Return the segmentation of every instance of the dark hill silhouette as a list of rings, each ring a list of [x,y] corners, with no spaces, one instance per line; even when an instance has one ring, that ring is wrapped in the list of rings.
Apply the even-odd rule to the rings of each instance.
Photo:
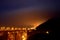
[[[43,24],[38,26],[38,27],[36,28],[37,30],[34,30],[39,32],[29,37],[28,40],[58,40],[57,38],[59,38],[59,30],[60,30],[59,26],[60,27],[60,18],[57,18],[57,17],[48,20],[47,22],[44,23]],[[46,31],[49,31],[49,34],[47,36]],[[34,31],[32,31],[34,33]],[[39,33],[40,32],[40,33]]]
[[[43,28],[55,30],[57,30],[58,27],[59,29],[60,23],[60,18],[53,18],[49,20],[41,25],[40,25],[35,29],[39,30]]]

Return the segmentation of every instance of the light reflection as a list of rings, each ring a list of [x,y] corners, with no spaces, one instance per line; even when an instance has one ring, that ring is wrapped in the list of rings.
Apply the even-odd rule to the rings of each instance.
[[[3,32],[0,32],[0,36],[3,36]]]
[[[27,32],[24,32],[22,36],[22,40],[26,40],[27,38]]]

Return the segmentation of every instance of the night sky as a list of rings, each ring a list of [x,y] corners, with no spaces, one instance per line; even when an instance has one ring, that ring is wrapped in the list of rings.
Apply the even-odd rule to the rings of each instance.
[[[46,8],[50,9],[54,9],[55,11],[56,5],[57,7],[59,5],[59,1],[57,0],[0,0],[0,10],[1,12],[10,11],[21,9],[25,8],[36,7],[36,5],[38,9],[38,7],[43,9],[44,8],[48,9]]]
[[[14,22],[10,21],[13,20],[13,17],[15,19],[14,21],[16,22],[17,21],[21,19],[23,20],[22,18],[20,18],[20,15],[21,15],[21,17],[25,18],[26,15],[31,14],[32,15],[33,14],[33,16],[32,16],[33,18],[29,20],[33,20],[34,19],[35,20],[36,17],[37,17],[37,20],[36,20],[37,21],[37,20],[42,20],[42,19],[45,21],[51,17],[50,15],[52,15],[52,13],[47,12],[47,10],[51,12],[51,11],[59,10],[59,1],[58,0],[0,0],[0,18],[1,20],[0,20],[0,25],[7,25],[7,24],[10,25],[11,23],[12,22],[12,24],[14,24],[15,25]],[[49,14],[50,17],[49,18],[47,18],[48,16],[45,15],[48,15]],[[35,15],[35,14],[41,15],[37,17],[37,15]],[[39,19],[40,16],[41,19]],[[16,20],[16,17],[18,20]],[[17,24],[20,24],[20,23],[17,23]],[[24,17],[22,16],[25,15]],[[41,13],[40,11],[42,11]],[[44,14],[43,12],[45,12]],[[39,21],[37,23],[39,23]],[[34,25],[34,22],[33,22]],[[30,12],[32,12],[30,13]],[[19,15],[19,17],[18,16]],[[46,12],[45,12],[46,11]],[[35,13],[36,12],[36,13]],[[47,12],[47,13],[46,13]],[[35,13],[35,14],[34,13]],[[45,14],[46,13],[46,14]],[[26,15],[25,15],[26,14]],[[42,14],[43,14],[43,15]],[[28,16],[27,16],[28,17]],[[45,16],[46,16],[46,17]],[[20,18],[20,19],[19,19]],[[29,18],[28,18],[29,19]],[[25,19],[24,19],[25,20]],[[10,23],[10,24],[9,24]]]

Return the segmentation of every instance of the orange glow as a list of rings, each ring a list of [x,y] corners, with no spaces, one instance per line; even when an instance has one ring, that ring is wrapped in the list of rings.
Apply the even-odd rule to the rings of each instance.
[[[10,30],[10,27],[7,27],[6,30]]]
[[[2,30],[6,29],[4,28],[6,27],[1,27]]]
[[[12,30],[14,30],[13,26],[11,29]]]
[[[15,30],[18,30],[18,28],[15,28]]]
[[[41,20],[43,21],[31,22],[33,23],[31,24],[35,26],[31,27],[31,29],[36,29],[36,27],[37,27],[47,21],[45,20]]]

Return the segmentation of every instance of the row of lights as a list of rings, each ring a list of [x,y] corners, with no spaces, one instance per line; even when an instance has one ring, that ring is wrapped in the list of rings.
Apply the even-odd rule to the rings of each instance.
[[[3,30],[31,30],[31,28],[23,28],[11,27],[0,27],[0,31]]]

